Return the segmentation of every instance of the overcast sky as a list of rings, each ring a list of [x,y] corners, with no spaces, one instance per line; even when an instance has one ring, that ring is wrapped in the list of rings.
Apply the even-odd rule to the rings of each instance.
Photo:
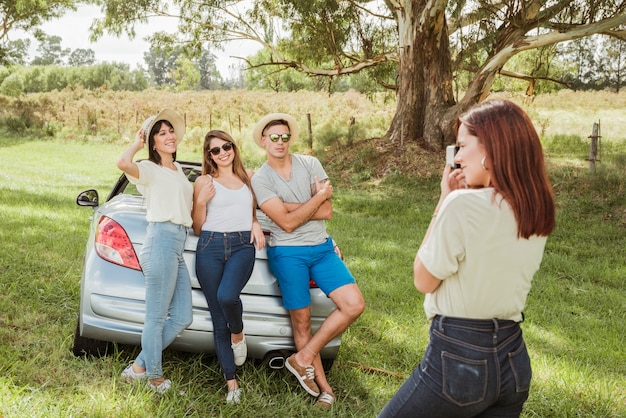
[[[94,44],[89,41],[89,28],[94,18],[100,17],[101,13],[99,7],[91,5],[79,5],[76,12],[67,12],[62,18],[45,23],[41,27],[46,34],[60,36],[62,40],[62,47],[73,49],[93,49],[97,62],[119,62],[128,63],[133,69],[140,65],[144,66],[143,54],[149,50],[149,43],[142,38],[157,31],[176,27],[176,22],[171,19],[164,18],[152,20],[150,24],[136,26],[137,36],[131,41],[126,35],[119,38],[105,35]],[[240,60],[230,58],[229,55],[246,56],[254,53],[260,48],[253,42],[237,42],[227,47],[226,51],[212,51],[218,58],[217,62],[218,68],[223,75],[227,75],[227,67],[232,64],[241,64]],[[31,59],[35,55],[38,42],[32,40]],[[13,38],[19,38],[24,36],[19,35]]]

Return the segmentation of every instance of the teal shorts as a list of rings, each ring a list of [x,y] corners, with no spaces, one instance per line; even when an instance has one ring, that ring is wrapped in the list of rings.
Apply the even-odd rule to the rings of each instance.
[[[273,275],[277,278],[282,294],[283,306],[288,310],[294,310],[304,308],[310,305],[311,301],[310,294],[310,280],[314,281],[319,288],[327,295],[333,291],[345,285],[355,283],[354,278],[345,264],[335,252],[332,238],[328,238],[326,242],[318,245],[306,246],[276,246],[267,248],[269,267]]]

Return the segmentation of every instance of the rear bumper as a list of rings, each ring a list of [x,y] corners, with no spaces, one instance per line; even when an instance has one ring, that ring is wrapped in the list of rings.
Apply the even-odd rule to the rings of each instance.
[[[91,251],[86,258],[84,275],[90,273],[82,278],[79,320],[79,330],[82,337],[98,340],[133,345],[140,345],[144,320],[145,304],[143,299],[145,294],[143,274],[105,261]],[[270,353],[281,350],[295,351],[289,313],[283,308],[280,293],[275,284],[270,284],[270,294],[259,294],[261,289],[267,289],[268,272],[263,271],[266,267],[266,260],[257,260],[252,278],[242,293],[241,298],[244,310],[243,319],[248,349],[248,357],[255,359],[263,359]],[[191,325],[180,334],[172,343],[171,348],[182,351],[214,353],[213,328],[209,309],[203,293],[199,288],[194,274],[192,274],[192,293],[193,319]],[[312,311],[311,327],[314,333],[326,318],[335,308],[333,302],[319,289],[311,289]],[[336,358],[343,337],[339,335],[324,348],[321,353],[322,358]]]
[[[81,311],[80,320],[80,336],[88,338],[125,344],[140,345],[144,316],[144,301],[115,298],[91,294],[89,309]],[[284,316],[244,311],[243,318],[249,357],[261,360],[271,353],[277,351],[296,351],[288,313]],[[170,347],[178,351],[215,353],[210,312],[206,309],[193,308],[193,323],[177,337]],[[335,358],[340,350],[341,335],[330,342],[320,353],[322,358]],[[313,330],[317,330],[325,318],[312,318]]]

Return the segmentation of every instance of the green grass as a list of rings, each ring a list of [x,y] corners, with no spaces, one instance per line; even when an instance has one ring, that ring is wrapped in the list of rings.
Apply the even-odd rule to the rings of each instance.
[[[80,271],[91,210],[74,205],[77,193],[93,186],[104,197],[119,174],[113,163],[123,149],[122,145],[0,137],[0,269],[0,417],[31,417],[286,417],[309,416],[374,417],[421,359],[428,340],[428,325],[422,309],[423,297],[412,286],[412,263],[438,196],[439,178],[407,178],[397,174],[380,182],[355,185],[335,184],[335,216],[328,228],[340,244],[347,261],[365,296],[368,310],[346,331],[339,356],[328,378],[339,396],[332,412],[321,413],[311,410],[312,402],[287,371],[273,371],[262,365],[247,361],[239,374],[245,398],[240,406],[226,406],[224,385],[215,358],[166,350],[163,365],[176,390],[159,397],[118,379],[121,370],[138,352],[126,346],[103,358],[76,358],[70,353],[77,312]],[[529,296],[523,328],[532,358],[534,375],[531,393],[523,417],[626,417],[626,300],[623,282],[626,272],[624,261],[626,216],[624,146],[614,143],[594,174],[587,169],[583,140],[555,137],[547,141],[550,172],[558,202],[558,226],[547,245],[544,260]],[[191,152],[179,158],[198,158]]]

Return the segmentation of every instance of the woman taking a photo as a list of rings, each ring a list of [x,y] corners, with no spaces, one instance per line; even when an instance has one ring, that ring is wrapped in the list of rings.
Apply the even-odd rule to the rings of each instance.
[[[122,376],[131,380],[148,379],[148,387],[160,394],[170,388],[171,382],[163,377],[162,362],[162,352],[192,321],[192,310],[190,278],[183,256],[188,227],[192,225],[191,212],[193,189],[182,168],[176,161],[176,150],[185,133],[185,122],[175,111],[166,109],[146,120],[136,135],[134,143],[118,158],[117,165],[145,197],[148,223],[146,238],[139,255],[140,262],[145,279],[146,292],[145,296],[146,306],[144,326],[141,339],[142,350],[133,363],[123,371]],[[148,143],[148,159],[138,162],[132,161],[135,155]]]
[[[529,117],[520,107],[508,101],[495,99],[478,104],[459,117],[456,128],[458,151],[454,161],[461,169],[444,168],[440,198],[414,263],[414,285],[425,295],[424,310],[431,322],[429,343],[422,361],[381,412],[378,417],[474,417],[483,416],[518,417],[529,394],[531,375],[530,361],[520,327],[526,300],[533,276],[540,266],[547,238],[555,226],[555,204],[545,167],[541,143]]]
[[[211,313],[216,355],[228,387],[227,403],[240,403],[241,392],[236,377],[236,366],[241,366],[246,360],[247,348],[243,331],[243,310],[240,295],[251,275],[255,260],[254,242],[260,250],[265,244],[265,237],[256,217],[256,203],[250,183],[251,173],[245,170],[238,148],[229,134],[218,129],[206,133],[203,149],[202,175],[196,179],[194,187],[193,221],[194,234],[199,235],[196,254],[196,272]]]

